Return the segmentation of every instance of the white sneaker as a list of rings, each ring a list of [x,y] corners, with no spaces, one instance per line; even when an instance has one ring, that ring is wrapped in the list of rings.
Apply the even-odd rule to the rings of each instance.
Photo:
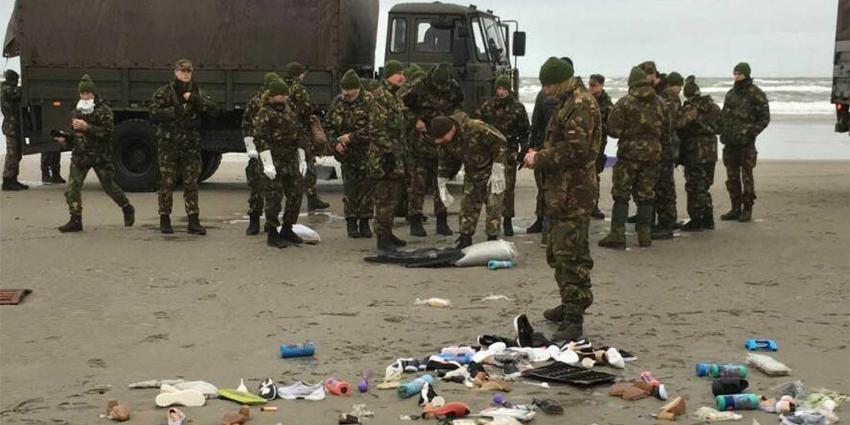
[[[155,401],[156,405],[160,407],[167,407],[175,405],[180,405],[190,407],[197,407],[204,406],[206,401],[204,394],[198,391],[190,389],[186,390],[181,390],[169,385],[162,385],[160,394],[156,396]]]
[[[173,387],[177,390],[194,390],[202,393],[208,398],[217,398],[218,392],[218,388],[214,385],[205,381],[188,381],[174,384]]]
[[[307,384],[301,381],[299,381],[291,385],[283,387],[278,387],[278,397],[287,400],[307,400],[316,401],[323,400],[326,396],[323,384],[319,383],[313,385]]]
[[[625,361],[617,349],[611,346],[606,352],[607,361],[609,365],[615,368],[624,369],[625,365]]]

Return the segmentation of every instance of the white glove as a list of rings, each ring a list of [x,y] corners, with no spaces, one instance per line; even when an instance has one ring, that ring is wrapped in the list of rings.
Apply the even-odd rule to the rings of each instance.
[[[494,162],[492,166],[491,176],[488,182],[490,189],[491,193],[497,195],[503,193],[505,189],[506,184],[505,177],[505,167],[503,163]]]
[[[248,136],[243,138],[244,143],[246,147],[246,151],[249,157],[254,159],[258,158],[258,152],[255,144],[254,143],[254,137]]]
[[[454,198],[450,194],[447,188],[447,183],[449,179],[442,177],[438,177],[437,181],[440,199],[447,208],[454,203]]]
[[[259,157],[260,157],[263,168],[264,174],[271,180],[275,180],[277,173],[273,162],[272,155],[270,150],[266,150],[259,153]]]
[[[302,177],[306,175],[307,170],[306,155],[305,151],[301,148],[297,149],[299,164],[299,173],[300,173]]]

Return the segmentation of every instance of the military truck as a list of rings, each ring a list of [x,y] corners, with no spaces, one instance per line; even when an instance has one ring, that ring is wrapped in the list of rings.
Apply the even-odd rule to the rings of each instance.
[[[320,110],[329,104],[338,90],[338,80],[347,69],[355,69],[362,78],[374,78],[379,9],[378,0],[257,0],[253,1],[211,0],[76,0],[68,3],[51,0],[16,0],[2,51],[6,57],[20,56],[23,93],[20,118],[24,155],[63,149],[50,138],[50,130],[67,128],[69,114],[77,99],[76,86],[81,74],[88,73],[97,84],[99,93],[112,107],[115,115],[114,156],[117,183],[130,192],[154,190],[158,180],[156,161],[157,146],[147,109],[153,91],[173,78],[174,60],[186,57],[195,63],[195,80],[221,107],[221,114],[202,123],[203,181],[214,174],[224,153],[245,151],[239,128],[245,104],[258,89],[266,72],[282,70],[289,61],[299,61],[310,68],[305,82]],[[389,12],[386,57],[407,63],[414,62],[427,66],[440,62],[452,62],[467,99],[466,108],[473,109],[490,95],[494,78],[500,73],[510,73],[517,85],[518,73],[510,61],[511,47],[507,41],[511,34],[514,55],[524,55],[525,34],[518,31],[515,21],[502,21],[490,11],[480,11],[476,7],[437,3],[399,4]]]
[[[833,85],[831,101],[836,106],[836,119],[835,132],[847,132],[850,128],[850,0],[838,0],[835,49],[833,62],[834,66]]]

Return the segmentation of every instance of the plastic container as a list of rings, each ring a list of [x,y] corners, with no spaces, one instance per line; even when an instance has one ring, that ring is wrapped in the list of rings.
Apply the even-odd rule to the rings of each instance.
[[[438,356],[443,359],[447,361],[456,362],[462,364],[466,364],[470,363],[472,359],[472,355],[469,353],[460,353],[456,354],[444,352],[441,352]]]
[[[282,358],[309,357],[315,356],[315,346],[313,342],[307,342],[302,344],[280,344],[280,353]]]
[[[327,393],[336,396],[342,396],[351,397],[351,387],[348,382],[336,380],[335,378],[330,378],[325,381],[324,387]]]
[[[754,394],[736,394],[732,395],[722,395],[716,397],[716,406],[719,411],[748,410],[755,410],[759,408],[760,397]]]
[[[475,354],[476,350],[471,347],[467,346],[452,346],[448,347],[441,348],[441,353],[448,353],[456,355],[467,353],[471,356]]]
[[[433,376],[429,374],[424,375],[406,383],[401,384],[397,389],[397,395],[402,399],[411,397],[415,395],[419,394],[425,382],[429,382],[429,385],[433,385],[434,381]]]
[[[737,377],[746,378],[748,371],[747,366],[743,365],[727,364],[720,364],[698,363],[696,366],[696,375],[699,377],[706,377],[706,376],[714,378],[719,377]]]
[[[487,266],[489,270],[508,269],[512,268],[513,263],[509,260],[489,260]]]

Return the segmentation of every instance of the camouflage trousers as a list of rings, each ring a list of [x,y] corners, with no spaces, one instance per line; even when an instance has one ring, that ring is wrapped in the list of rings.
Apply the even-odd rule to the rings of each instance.
[[[379,236],[386,235],[390,235],[392,231],[396,208],[399,201],[400,189],[403,185],[403,180],[399,179],[373,179],[374,192],[375,214],[374,227],[375,233]]]
[[[465,175],[463,188],[464,194],[459,217],[460,233],[474,235],[477,226],[482,207],[486,204],[486,220],[485,231],[488,236],[499,236],[501,227],[502,213],[504,202],[504,193],[496,195],[491,193],[488,187],[489,173],[485,176],[475,176]]]
[[[430,190],[433,200],[434,215],[444,214],[448,211],[440,198],[437,183],[437,177],[438,161],[421,158],[410,157],[407,165],[408,177],[408,216],[424,215],[423,209],[426,192]]]
[[[545,205],[545,195],[544,182],[545,180],[543,171],[538,168],[533,170],[537,192],[536,201],[535,216],[541,217],[545,215],[546,206]]]
[[[716,162],[708,162],[710,163],[688,164],[685,168],[685,189],[687,193],[687,208],[689,217],[693,220],[702,220],[706,211],[713,208],[712,198],[710,193],[710,189],[713,183]]]
[[[315,157],[312,153],[308,152],[306,157],[307,169],[305,174],[302,179],[302,186],[304,189],[304,193],[310,196],[316,196],[317,172],[316,170],[317,166]]]
[[[671,161],[661,160],[659,167],[659,176],[655,188],[655,211],[657,215],[659,223],[675,223],[678,219],[676,204],[676,197],[675,180],[674,175],[676,164]]]
[[[618,159],[613,169],[612,184],[612,197],[616,201],[628,202],[632,195],[636,204],[653,203],[655,198],[655,188],[658,180],[659,172],[659,163],[655,161],[637,161],[625,159]]]
[[[748,144],[746,145],[739,145],[725,146],[723,150],[723,163],[726,169],[727,178],[726,181],[726,187],[733,204],[740,203],[752,205],[756,197],[754,186],[753,168],[754,170],[757,160],[757,151],[754,144]]]
[[[347,219],[351,218],[362,219],[371,219],[373,215],[374,203],[372,180],[368,177],[366,168],[350,166],[343,162],[342,167],[343,190],[344,194],[343,202],[344,206],[344,214]]]
[[[511,218],[515,217],[515,201],[517,172],[517,167],[516,156],[510,153],[506,156],[505,165],[505,177],[506,183],[505,190],[502,195],[504,199],[503,218]]]
[[[171,215],[173,200],[172,195],[178,179],[182,182],[185,208],[187,215],[199,214],[198,194],[199,188],[198,179],[201,173],[202,163],[200,151],[195,149],[163,149],[161,145],[158,154],[158,161],[160,176],[160,182],[158,192],[159,215]]]
[[[92,158],[72,156],[67,188],[65,194],[66,201],[71,215],[81,215],[82,211],[81,192],[87,174],[90,169],[93,169],[104,191],[119,207],[123,207],[129,204],[129,201],[122,189],[117,185],[114,179],[114,165],[110,158]]]
[[[17,179],[19,172],[19,164],[22,158],[22,149],[21,142],[18,137],[6,135],[6,151],[3,175],[3,179]]]
[[[55,152],[46,152],[41,154],[40,163],[42,175],[59,175],[61,166],[61,152],[57,151]]]
[[[590,274],[594,264],[590,254],[588,238],[589,224],[589,216],[567,219],[552,219],[550,228],[546,255],[548,265],[555,270],[555,279],[557,283],[562,303],[565,307],[565,313],[569,315],[583,315],[585,310],[593,303]]]
[[[285,208],[283,206],[283,225],[288,226],[294,225],[297,221],[300,213],[303,195],[302,182],[302,177],[298,174],[287,174],[277,173],[275,180],[270,180],[264,174],[262,178],[263,194],[265,206],[265,214],[266,224],[276,228],[280,226],[282,222],[278,218],[281,211],[284,195],[286,198]]]
[[[254,158],[250,158],[245,169],[246,178],[249,188],[248,210],[247,211],[248,215],[261,214],[264,210],[264,190],[263,183],[267,180],[263,172],[263,168],[259,159]]]

